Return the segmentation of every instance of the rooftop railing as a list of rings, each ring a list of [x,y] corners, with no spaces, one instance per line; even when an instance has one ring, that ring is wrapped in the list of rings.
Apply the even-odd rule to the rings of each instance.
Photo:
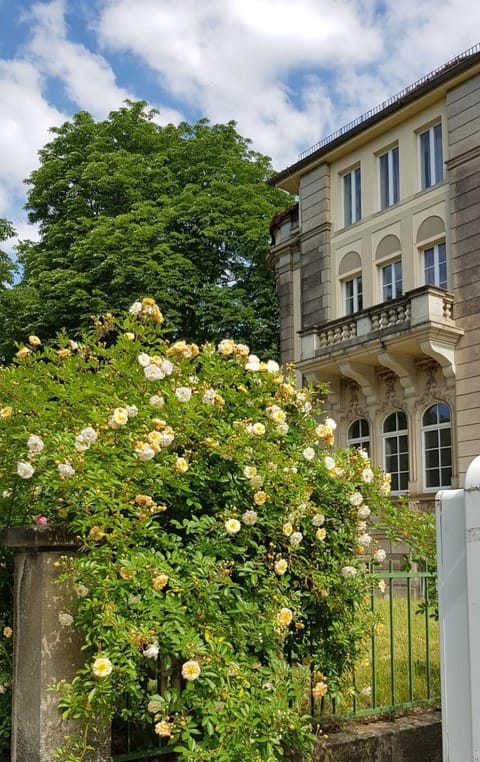
[[[299,154],[298,159],[299,161],[314,153],[318,150],[328,145],[357,126],[367,121],[372,117],[393,105],[401,102],[403,98],[414,91],[419,87],[431,81],[441,73],[451,68],[464,59],[480,52],[480,43],[477,44],[464,51],[447,62],[416,81],[385,101],[343,126],[333,133],[323,138],[315,144]]]

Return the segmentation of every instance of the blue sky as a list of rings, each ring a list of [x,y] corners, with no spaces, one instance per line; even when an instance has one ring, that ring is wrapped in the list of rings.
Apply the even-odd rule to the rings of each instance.
[[[213,122],[237,121],[239,133],[252,139],[254,148],[270,156],[277,171],[296,161],[298,153],[480,40],[480,3],[463,0],[251,0],[0,0],[0,216],[12,220],[21,238],[36,238],[36,230],[28,225],[24,211],[25,191],[23,180],[37,165],[37,152],[49,138],[49,127],[63,123],[79,110],[88,110],[98,120],[120,106],[125,98],[146,100],[159,111],[160,124],[207,117]]]

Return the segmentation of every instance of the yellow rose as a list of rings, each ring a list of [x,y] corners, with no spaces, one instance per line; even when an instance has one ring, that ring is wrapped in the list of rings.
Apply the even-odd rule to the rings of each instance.
[[[94,526],[90,529],[89,533],[90,537],[95,541],[99,541],[103,539],[106,535],[106,533],[98,526]]]
[[[163,573],[159,573],[154,576],[152,584],[155,590],[161,590],[169,583],[169,578],[167,574]]]
[[[28,356],[31,352],[31,350],[27,347],[23,346],[17,351],[16,356],[20,359],[22,359]]]
[[[284,627],[288,627],[292,621],[293,617],[293,613],[292,610],[286,607],[280,609],[277,615],[277,623]]]
[[[175,471],[182,474],[187,472],[189,467],[186,459],[182,457],[177,457],[175,463]]]

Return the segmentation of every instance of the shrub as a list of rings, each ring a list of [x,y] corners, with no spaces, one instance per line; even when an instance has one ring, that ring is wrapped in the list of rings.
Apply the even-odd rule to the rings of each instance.
[[[319,389],[302,389],[272,361],[262,362],[247,347],[226,339],[217,346],[169,342],[159,309],[152,299],[144,299],[118,320],[109,315],[96,320],[94,331],[79,345],[60,335],[57,344],[42,348],[35,336],[18,351],[16,365],[0,370],[0,467],[2,512],[10,523],[63,522],[79,537],[80,554],[62,559],[58,581],[72,589],[71,611],[62,612],[59,627],[81,627],[85,642],[85,664],[71,683],[59,682],[59,704],[64,715],[77,718],[86,732],[100,718],[109,719],[117,713],[150,723],[185,762],[207,760],[226,762],[283,760],[286,747],[308,756],[313,734],[296,678],[296,665],[311,663],[313,699],[338,692],[342,674],[354,666],[370,633],[367,561],[375,547],[366,526],[370,511],[378,510],[389,488],[388,479],[371,467],[364,451],[333,451],[335,422],[321,419]],[[180,687],[174,681],[160,695],[152,676],[157,660],[178,672]],[[82,743],[76,738],[57,754],[59,759],[81,760]],[[128,709],[120,709],[119,695],[129,694]],[[8,688],[2,660],[2,684]]]

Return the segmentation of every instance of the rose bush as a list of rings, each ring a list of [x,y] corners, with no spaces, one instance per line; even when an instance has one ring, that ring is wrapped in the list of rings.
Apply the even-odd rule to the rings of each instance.
[[[335,422],[322,417],[318,390],[302,389],[272,361],[263,362],[246,347],[226,338],[218,346],[169,341],[158,305],[146,298],[118,320],[109,315],[96,320],[94,332],[78,344],[61,335],[55,345],[41,347],[34,336],[19,350],[16,365],[0,370],[0,496],[5,523],[63,522],[79,537],[80,551],[75,558],[65,556],[58,570],[60,583],[72,590],[71,608],[58,625],[81,628],[85,642],[85,664],[71,683],[59,682],[59,705],[65,716],[75,717],[86,729],[117,714],[147,722],[179,754],[179,760],[227,762],[283,760],[286,748],[298,749],[307,759],[313,736],[301,673],[310,664],[310,698],[318,702],[327,694],[338,696],[343,675],[355,665],[371,632],[367,562],[377,549],[366,524],[387,498],[389,479],[371,467],[365,452],[333,450]],[[82,742],[74,738],[59,753],[59,759],[81,760]],[[160,693],[155,678],[157,662],[172,673]],[[4,648],[0,653],[3,686],[9,690]],[[118,698],[128,693],[128,709]],[[11,625],[5,612],[3,626]]]

